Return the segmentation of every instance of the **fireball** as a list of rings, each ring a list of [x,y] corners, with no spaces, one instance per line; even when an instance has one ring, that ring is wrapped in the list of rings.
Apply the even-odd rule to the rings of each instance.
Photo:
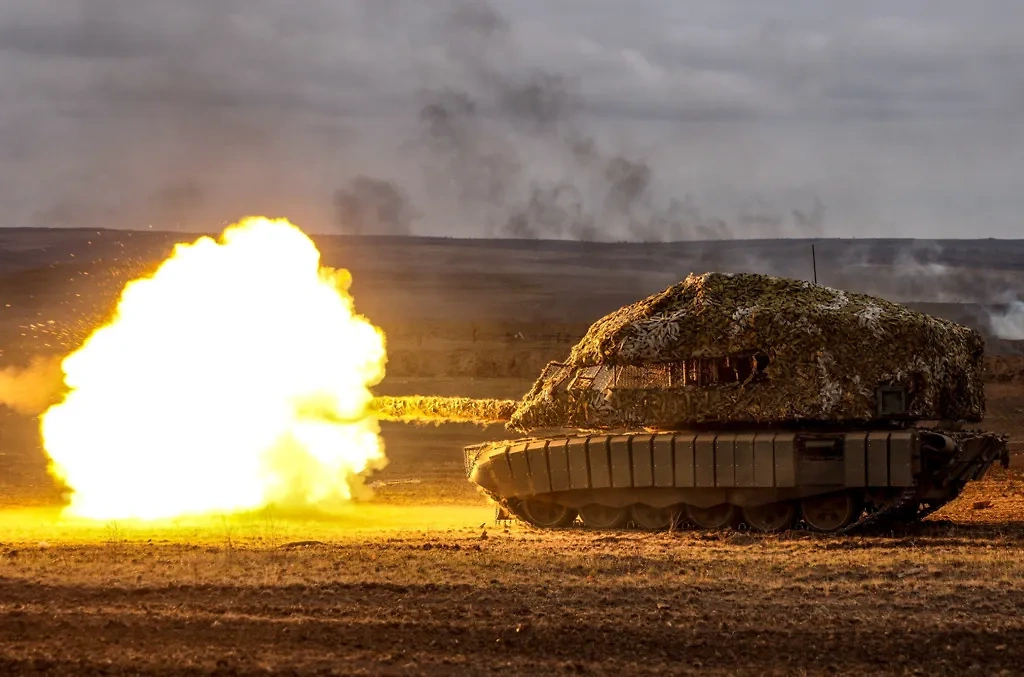
[[[354,311],[348,272],[321,267],[317,247],[300,229],[286,221],[251,218],[228,228],[217,241],[207,236],[177,247],[152,276],[132,281],[124,287],[112,321],[95,331],[62,365],[68,395],[41,417],[42,436],[55,474],[73,490],[69,511],[76,516],[99,519],[152,519],[253,510],[271,504],[323,506],[350,499],[361,474],[386,464],[377,421],[370,410],[371,388],[383,379],[386,359],[384,333]]]

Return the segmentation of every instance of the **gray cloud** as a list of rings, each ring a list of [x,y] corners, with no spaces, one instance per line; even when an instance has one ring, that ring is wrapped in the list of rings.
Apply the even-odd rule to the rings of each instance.
[[[647,238],[666,233],[744,237],[775,231],[785,235],[1015,236],[1022,210],[1024,69],[1024,5],[1009,0],[972,3],[911,0],[859,3],[637,2],[494,3],[398,0],[286,3],[276,0],[35,0],[0,0],[0,158],[0,189],[8,225],[92,225],[209,228],[252,211],[290,216],[312,230],[336,229],[335,192],[363,175],[395,183],[423,215],[407,225],[418,233],[471,235],[508,233],[517,214],[539,234]],[[447,105],[459,95],[475,106],[460,144],[426,148],[423,133],[425,100]],[[450,174],[459,164],[482,169],[472,180]]]

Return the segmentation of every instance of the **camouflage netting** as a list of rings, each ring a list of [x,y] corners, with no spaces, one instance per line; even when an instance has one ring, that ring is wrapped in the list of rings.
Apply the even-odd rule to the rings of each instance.
[[[481,424],[506,423],[519,403],[514,400],[506,400],[419,396],[395,397],[382,397],[375,397],[371,406],[380,420],[404,422],[435,423],[467,422]]]
[[[894,386],[906,388],[906,419],[978,421],[985,410],[982,380],[983,342],[977,331],[915,312],[885,300],[793,280],[755,274],[696,274],[660,293],[612,313],[594,324],[580,343],[573,348],[566,365],[551,364],[513,414],[509,427],[520,431],[552,427],[597,428],[673,428],[702,423],[779,423],[799,421],[865,421],[878,417],[877,387]]]

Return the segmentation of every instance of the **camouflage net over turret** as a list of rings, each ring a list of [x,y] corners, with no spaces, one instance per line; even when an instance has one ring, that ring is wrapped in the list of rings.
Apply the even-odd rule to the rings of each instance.
[[[767,424],[806,421],[866,421],[879,418],[878,387],[894,386],[906,393],[904,419],[978,421],[984,414],[983,341],[977,332],[944,320],[930,317],[878,298],[836,290],[806,282],[760,275],[707,273],[690,277],[658,294],[614,312],[595,323],[563,364],[551,363],[513,414],[509,427],[521,431],[553,427],[594,428],[674,428],[703,423],[740,423]]]

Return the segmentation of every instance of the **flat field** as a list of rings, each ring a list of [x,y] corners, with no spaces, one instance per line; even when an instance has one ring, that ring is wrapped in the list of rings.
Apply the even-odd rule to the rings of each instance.
[[[543,532],[493,521],[494,510],[463,477],[462,445],[505,435],[500,427],[384,425],[390,467],[369,478],[375,497],[331,518],[264,513],[157,524],[79,523],[58,519],[59,491],[49,477],[33,419],[0,411],[0,674],[134,675],[283,674],[813,674],[1019,674],[1024,663],[1024,471],[996,469],[925,523],[886,533],[836,538],[796,532],[775,536],[694,532]],[[597,315],[676,280],[698,265],[689,249],[627,247],[625,252],[589,246],[515,244],[344,242],[321,242],[327,261],[342,266],[352,257],[357,306],[388,332],[391,361],[380,394],[426,394],[519,397],[546,361],[559,359]],[[161,257],[174,236],[1,231],[0,236],[0,368],[68,350],[109,308],[122,281]],[[1024,436],[1024,366],[1010,343],[990,359],[988,428]],[[982,243],[957,249],[955,286],[1000,272],[1017,282],[1024,249]],[[758,260],[768,272],[781,272],[771,258],[782,244],[761,243],[738,254],[732,244],[711,261]],[[943,308],[968,319],[988,300],[978,296]],[[873,271],[862,283],[879,285],[878,262],[862,255]],[[841,277],[856,288],[856,265]],[[787,248],[776,258],[788,265],[795,259]],[[898,289],[875,290],[898,298]]]
[[[1020,491],[1024,477],[999,475],[972,489],[972,498],[990,496],[995,506],[987,511],[958,511],[898,534],[827,539],[802,532],[770,537],[691,532],[667,534],[568,532],[546,533],[488,524],[485,506],[370,508],[353,521],[276,524],[269,518],[159,527],[47,527],[43,516],[28,525],[23,514],[5,517],[17,538],[0,549],[0,670],[5,674],[492,674],[685,674],[1018,674],[1024,658],[1024,529]]]

